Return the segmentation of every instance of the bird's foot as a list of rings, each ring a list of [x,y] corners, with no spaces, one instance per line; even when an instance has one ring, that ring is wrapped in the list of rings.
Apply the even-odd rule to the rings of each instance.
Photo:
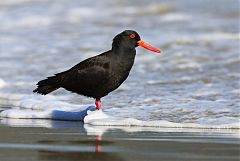
[[[98,110],[102,110],[102,106],[101,101],[100,99],[96,99],[95,104]]]

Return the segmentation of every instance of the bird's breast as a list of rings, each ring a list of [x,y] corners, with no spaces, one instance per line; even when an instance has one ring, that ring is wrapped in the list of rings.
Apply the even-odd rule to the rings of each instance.
[[[116,64],[112,64],[111,71],[110,70],[110,75],[109,84],[108,82],[111,91],[112,90],[113,90],[119,87],[127,78],[133,65],[134,61],[135,60],[131,61],[128,60],[126,64],[126,61],[119,61],[114,63]]]

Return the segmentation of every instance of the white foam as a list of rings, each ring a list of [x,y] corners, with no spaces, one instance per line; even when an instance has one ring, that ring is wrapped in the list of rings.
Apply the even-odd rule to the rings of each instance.
[[[28,110],[24,109],[26,110],[20,109],[8,109],[10,110],[5,110],[0,113],[0,117],[5,118],[16,118],[33,119],[40,119],[38,118],[50,119],[51,117],[52,110],[39,111],[33,110]]]
[[[82,18],[88,17],[96,15],[96,14],[95,10],[94,10],[90,8],[82,7],[80,8],[75,8],[71,9],[67,15],[67,20],[72,23],[76,23],[82,20]]]
[[[82,112],[84,112],[84,117],[86,114],[85,109],[91,106],[86,104],[85,105],[81,105],[71,104],[64,101],[60,101],[58,100],[59,98],[55,96],[51,95],[48,96],[34,95],[14,94],[8,93],[4,93],[6,94],[0,94],[0,100],[4,100],[7,101],[8,107],[9,105],[14,106],[10,109],[5,110],[0,113],[0,117],[5,118],[37,119],[41,118],[44,119],[60,119],[65,118],[66,115],[70,119],[66,118],[66,120],[71,120],[70,116],[74,120],[79,120],[79,119],[75,117],[79,116],[82,117]],[[58,112],[56,117],[56,111]],[[65,113],[68,112],[70,113]]]
[[[107,126],[112,127],[110,126],[128,127],[132,126],[137,127],[165,128],[178,128],[201,129],[240,129],[240,123],[234,120],[235,123],[223,124],[209,124],[206,122],[199,120],[197,120],[203,124],[195,123],[177,123],[164,120],[146,121],[140,120],[133,118],[114,117],[107,114],[101,111],[95,110],[95,107],[90,110],[87,109],[94,106],[89,107],[85,105],[80,106],[66,103],[59,101],[49,101],[43,102],[40,100],[28,99],[24,99],[15,103],[16,107],[11,109],[5,110],[0,113],[0,117],[3,118],[26,119],[47,119],[60,120],[83,121],[87,124],[97,126]],[[56,115],[56,109],[58,113]]]
[[[199,37],[197,38],[204,40],[232,40],[230,39],[235,40],[239,40],[240,38],[240,33],[232,33],[220,32],[216,32],[214,33],[210,33],[199,35]]]
[[[89,111],[87,112],[88,116],[89,117],[85,117],[84,120],[85,123],[88,123],[95,120],[100,120],[108,118],[109,118],[111,117],[106,114],[101,110],[96,110],[98,111]]]
[[[155,3],[157,4],[151,4],[143,7],[137,8],[136,12],[140,13],[138,14],[146,15],[151,14],[149,15],[156,14],[163,14],[168,13],[174,10],[174,6],[167,4],[159,4]]]
[[[29,16],[21,18],[18,19],[13,21],[13,20],[10,19],[5,21],[5,22],[2,27],[7,29],[11,28],[26,27],[34,27],[45,26],[49,26],[52,22],[51,18],[37,15],[32,15],[30,16]]]
[[[89,135],[102,135],[107,132],[113,130],[121,130],[129,133],[140,132],[166,132],[173,133],[171,132],[188,133],[210,133],[211,136],[213,132],[214,133],[220,133],[221,135],[224,133],[228,135],[232,134],[231,135],[231,137],[235,137],[239,138],[239,129],[211,129],[193,128],[168,128],[162,127],[164,128],[158,127],[149,127],[131,126],[96,126],[88,124],[84,124],[84,128],[86,131],[88,136]]]
[[[19,101],[20,102],[24,102],[26,100],[27,102],[30,98],[31,99],[34,101],[39,101],[41,100],[42,102],[47,101],[53,101],[66,100],[70,98],[66,95],[57,95],[59,96],[51,95],[51,94],[46,96],[35,94],[30,94],[32,95],[28,94],[18,93],[14,93],[0,92],[0,99],[5,100],[7,100],[11,102]]]
[[[176,21],[188,21],[192,19],[193,18],[189,15],[178,13],[172,13],[162,16],[161,20],[164,21],[169,21],[167,22]]]
[[[160,101],[158,97],[147,98],[143,100],[144,105],[137,107],[108,108],[107,114],[101,111],[87,111],[89,107],[94,107],[89,105],[77,105],[60,100],[61,96],[56,96],[50,95],[48,96],[16,94],[6,93],[0,93],[0,101],[5,99],[10,101],[6,103],[13,108],[2,111],[0,115],[3,118],[40,119],[51,119],[83,121],[87,124],[99,126],[129,126],[146,127],[169,128],[190,128],[213,129],[240,129],[239,119],[236,117],[228,117],[223,114],[226,113],[231,113],[232,109],[226,108],[218,108],[226,104],[224,100],[215,102],[206,100],[199,101],[194,99],[188,100],[180,100],[178,107],[169,107],[165,102],[164,106],[148,106],[152,101],[156,102]],[[160,119],[153,121],[149,121],[148,117],[143,121],[145,113],[157,114],[160,113],[164,115],[170,115],[174,113],[181,115],[185,118],[185,122],[178,123],[173,121],[162,120],[158,117]],[[133,113],[136,118],[132,118]],[[204,107],[207,103],[208,107]],[[190,119],[195,117],[195,120]]]
[[[4,81],[5,80],[0,79],[0,88],[2,88],[8,84]]]
[[[87,113],[89,114],[84,118],[84,123],[97,126],[131,126],[146,127],[150,127],[169,128],[190,128],[209,129],[240,129],[240,124],[238,123],[227,124],[215,125],[209,125],[205,124],[205,125],[193,123],[178,123],[170,122],[165,120],[149,121],[142,121],[137,119],[131,118],[125,118],[127,119],[116,117],[112,117],[108,115],[101,111],[93,111]]]
[[[28,2],[33,1],[38,1],[36,0],[2,0],[4,1],[0,1],[0,5],[14,5]]]

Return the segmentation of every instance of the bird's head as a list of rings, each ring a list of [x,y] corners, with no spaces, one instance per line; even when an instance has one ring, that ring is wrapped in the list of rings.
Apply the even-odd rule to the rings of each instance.
[[[115,48],[127,47],[128,48],[134,48],[140,46],[152,51],[160,53],[161,51],[158,49],[148,44],[141,40],[140,36],[139,35],[136,31],[130,30],[127,30],[123,31],[123,32],[119,34],[114,37],[112,47]]]

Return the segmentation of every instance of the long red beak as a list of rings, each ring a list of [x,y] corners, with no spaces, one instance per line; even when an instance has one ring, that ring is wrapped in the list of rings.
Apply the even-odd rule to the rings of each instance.
[[[149,44],[144,42],[141,40],[140,40],[136,43],[138,43],[138,45],[149,50],[159,53],[162,52],[160,50],[154,47]]]

